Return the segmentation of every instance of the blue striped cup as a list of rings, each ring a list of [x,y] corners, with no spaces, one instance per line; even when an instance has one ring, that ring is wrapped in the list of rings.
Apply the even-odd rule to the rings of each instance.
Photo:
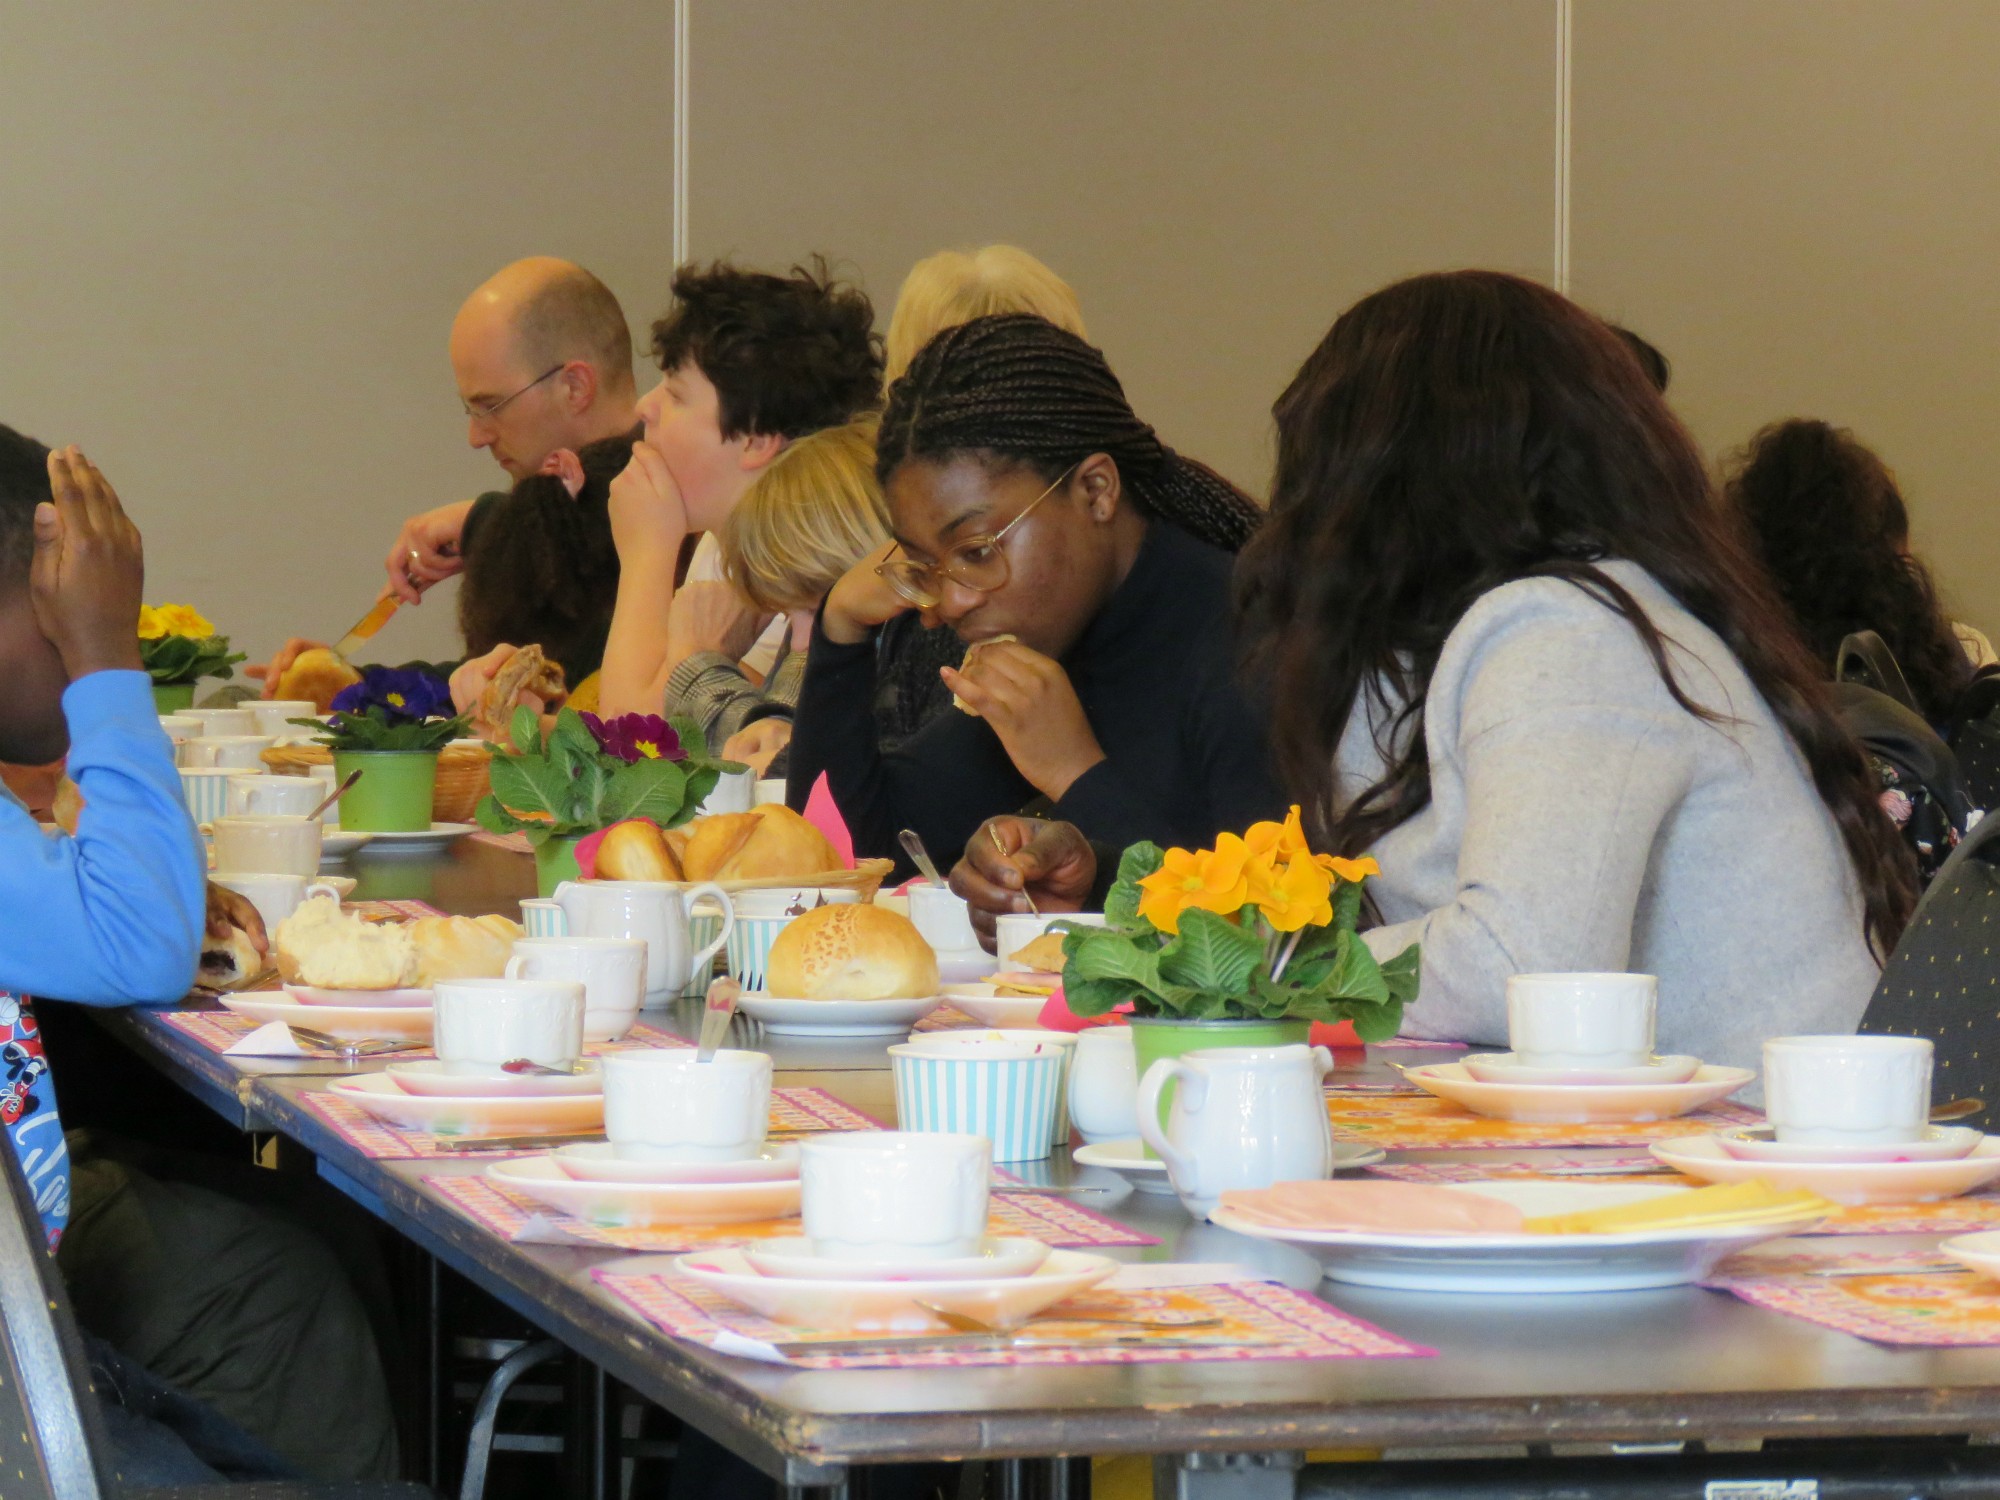
[[[802,910],[825,904],[844,904],[859,901],[858,891],[809,887],[784,887],[732,893],[731,899],[736,919],[725,948],[727,971],[747,991],[765,991],[769,952],[779,932]]]
[[[188,809],[197,824],[209,824],[225,815],[229,782],[232,777],[244,774],[241,768],[201,768],[185,767],[178,771]]]
[[[901,1130],[977,1134],[991,1140],[995,1162],[1035,1161],[1049,1157],[1067,1052],[1058,1048],[1037,1051],[1016,1044],[970,1045],[956,1049],[906,1043],[889,1047]]]
[[[520,901],[521,920],[527,938],[558,938],[568,936],[566,916],[560,904],[552,899],[540,898],[528,898]]]
[[[1058,1101],[1051,1139],[1053,1145],[1064,1146],[1069,1142],[1071,1127],[1069,1104],[1070,1079],[1078,1041],[1075,1034],[1037,1029],[1017,1028],[912,1033],[908,1046],[927,1052],[963,1052],[968,1044],[990,1047],[996,1044],[1025,1046],[1032,1050],[1055,1050],[1061,1055],[1062,1062]]]

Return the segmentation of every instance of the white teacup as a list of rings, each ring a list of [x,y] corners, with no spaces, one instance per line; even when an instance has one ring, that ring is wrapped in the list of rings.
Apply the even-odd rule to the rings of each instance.
[[[709,1063],[699,1063],[693,1050],[632,1049],[604,1056],[605,1128],[615,1156],[635,1160],[721,1162],[744,1160],[760,1152],[767,1136],[773,1069],[768,1054],[732,1049],[719,1049]]]
[[[992,1161],[991,1143],[985,1136],[937,1132],[883,1132],[841,1133],[810,1138],[801,1145],[802,1224],[817,1256],[846,1260],[929,1260],[974,1255],[986,1234]]]
[[[176,715],[159,715],[159,722],[163,730],[175,745],[200,736],[204,727],[201,720],[190,714]]]
[[[312,732],[290,722],[294,719],[319,717],[318,704],[309,700],[268,700],[248,702],[244,705],[252,714],[256,724],[256,732],[276,737],[299,736]]]
[[[1071,1066],[1068,1102],[1071,1122],[1087,1143],[1130,1138],[1138,1133],[1136,1102],[1138,1079],[1133,1031],[1127,1025],[1091,1026],[1074,1036],[1076,1044]]]
[[[309,877],[317,873],[320,864],[322,823],[296,814],[223,816],[210,823],[217,871],[225,873],[286,873]]]
[[[583,1035],[586,1042],[615,1040],[631,1029],[643,1004],[648,950],[644,940],[601,937],[530,937],[517,939],[504,971],[507,978],[576,980],[584,985],[586,1000]]]
[[[330,884],[313,881],[299,875],[283,873],[234,873],[214,875],[212,883],[242,895],[255,906],[269,932],[291,915],[308,896],[329,895],[337,901],[341,900],[341,889]]]
[[[227,784],[226,809],[228,815],[309,815],[329,792],[317,780],[299,776],[266,774],[261,772],[245,772],[230,777]]]
[[[273,737],[260,735],[234,735],[220,736],[211,734],[181,742],[176,753],[179,764],[188,768],[233,768],[247,770],[263,769],[262,752],[274,743]]]
[[[1933,1046],[1929,1039],[1875,1035],[1782,1037],[1765,1041],[1763,1052],[1765,1111],[1777,1139],[1785,1143],[1867,1145],[1905,1143],[1920,1140],[1929,1124]]]
[[[708,816],[721,813],[748,812],[753,808],[756,778],[754,771],[746,769],[742,771],[722,774],[714,787],[699,809],[697,816]]]
[[[1057,921],[1064,921],[1085,926],[1104,926],[1107,920],[1103,913],[1051,913],[1041,916],[1029,914],[1008,914],[997,917],[995,955],[1002,970],[1013,968],[1012,955],[1048,932]]]
[[[1548,1069],[1634,1068],[1650,1062],[1654,1051],[1657,979],[1652,975],[1616,973],[1549,973],[1516,975],[1507,980],[1506,999],[1511,1050],[1523,1066]]]
[[[550,1067],[567,1068],[583,1053],[584,984],[574,980],[501,978],[439,980],[433,990],[435,1051],[448,1072],[463,1074],[498,1074],[503,1063],[524,1058]]]
[[[334,764],[311,764],[306,769],[306,777],[320,786],[322,798],[332,793],[338,785]],[[321,814],[322,822],[337,829],[340,819],[340,805],[337,801]]]
[[[979,950],[978,940],[970,919],[968,904],[945,887],[923,882],[909,886],[908,893],[909,918],[928,944],[940,954]]]
[[[182,711],[182,716],[195,718],[201,723],[203,736],[223,736],[250,735],[258,733],[257,723],[254,713],[246,708],[190,708]]]

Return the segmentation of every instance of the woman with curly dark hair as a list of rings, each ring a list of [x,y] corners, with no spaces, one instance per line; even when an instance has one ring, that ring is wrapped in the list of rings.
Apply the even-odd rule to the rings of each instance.
[[[1859,630],[1879,633],[1903,670],[1920,712],[1934,723],[1944,723],[1978,662],[1992,660],[1991,648],[1977,630],[1953,626],[1924,564],[1909,552],[1909,517],[1894,478],[1879,457],[1847,431],[1813,419],[1792,419],[1763,428],[1738,458],[1724,491],[1728,504],[1741,516],[1823,674],[1831,675],[1841,640]]]
[[[1660,1050],[1753,1066],[1770,1034],[1852,1031],[1913,902],[1912,872],[1856,747],[1833,718],[1825,685],[1762,572],[1713,496],[1700,454],[1631,353],[1606,324],[1553,291],[1510,275],[1464,272],[1414,278],[1367,297],[1340,318],[1276,405],[1279,445],[1271,516],[1238,559],[1237,593],[1251,676],[1270,687],[1278,767],[1318,849],[1379,860],[1370,888],[1385,924],[1364,936],[1379,955],[1422,944],[1422,991],[1404,1021],[1414,1035],[1504,1043],[1506,978],[1522,971],[1636,971],[1658,975]],[[1077,899],[1078,841],[1010,830],[1027,859],[1002,860],[975,837],[953,883],[981,905],[1012,909],[1024,873],[1046,909]]]

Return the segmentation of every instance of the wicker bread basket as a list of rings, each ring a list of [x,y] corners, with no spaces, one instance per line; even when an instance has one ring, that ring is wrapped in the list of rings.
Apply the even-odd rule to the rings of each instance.
[[[470,823],[477,804],[490,790],[490,749],[484,743],[459,741],[447,745],[440,752],[432,814],[436,822]],[[268,768],[278,774],[307,775],[311,766],[332,764],[333,753],[328,747],[314,743],[272,746],[264,750],[261,757]]]

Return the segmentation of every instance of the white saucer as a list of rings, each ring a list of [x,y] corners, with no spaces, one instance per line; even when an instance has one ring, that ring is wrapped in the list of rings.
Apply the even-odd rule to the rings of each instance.
[[[1071,1157],[1078,1165],[1100,1167],[1118,1173],[1137,1191],[1173,1197],[1176,1191],[1169,1180],[1166,1165],[1163,1161],[1145,1156],[1143,1142],[1135,1137],[1093,1143],[1075,1149]],[[1384,1160],[1387,1153],[1383,1148],[1360,1142],[1335,1140],[1333,1171],[1355,1170]]]
[[[1777,1188],[1803,1188],[1844,1205],[1922,1202],[1957,1197],[2000,1177],[2000,1139],[1986,1136],[1968,1156],[1952,1160],[1928,1161],[1813,1163],[1740,1160],[1728,1153],[1714,1134],[1675,1138],[1652,1144],[1650,1151],[1661,1162],[1699,1180],[1727,1183],[1762,1180]]]
[[[800,1176],[798,1144],[773,1142],[752,1158],[723,1162],[676,1162],[619,1157],[612,1142],[578,1142],[556,1148],[553,1158],[562,1170],[574,1180],[603,1183],[658,1184],[725,1183],[795,1179]]]
[[[941,997],[868,1001],[811,1000],[780,998],[756,991],[742,994],[739,1008],[774,1034],[817,1036],[902,1036],[910,1026],[943,1003]]]
[[[544,1074],[511,1074],[496,1068],[473,1073],[448,1071],[449,1065],[439,1059],[389,1063],[384,1072],[405,1092],[414,1096],[491,1098],[505,1096],[552,1096],[603,1093],[603,1080],[598,1062],[586,1059],[580,1072],[567,1076]]]
[[[1656,1057],[1651,1063],[1630,1067],[1562,1069],[1527,1066],[1518,1060],[1518,1054],[1510,1053],[1469,1055],[1462,1060],[1465,1070],[1474,1080],[1491,1083],[1565,1086],[1677,1084],[1693,1079],[1701,1065],[1697,1057],[1682,1055]]]
[[[947,1282],[998,1279],[1031,1275],[1050,1257],[1050,1247],[1039,1241],[1023,1238],[987,1238],[978,1254],[947,1259],[876,1261],[832,1259],[816,1255],[808,1238],[790,1237],[744,1246],[745,1258],[761,1275],[789,1280]]]
[[[456,840],[477,831],[475,823],[433,822],[428,830],[396,832],[372,832],[365,836],[371,853],[428,853],[440,851]],[[324,851],[325,840],[323,835],[322,847]]]
[[[434,1010],[427,1006],[340,1006],[303,1004],[280,992],[259,991],[220,995],[220,1002],[230,1011],[263,1023],[277,1021],[314,1030],[345,1040],[380,1040],[406,1042],[427,1042],[432,1038]]]
[[[1036,1027],[1048,998],[1044,996],[1025,997],[997,995],[992,983],[948,983],[943,986],[945,1002],[986,1026],[1007,1029],[1026,1029]]]
[[[321,860],[341,860],[369,842],[378,835],[369,833],[344,831],[334,827],[327,827],[322,830],[321,841]]]
[[[1718,1133],[1716,1139],[1726,1153],[1739,1160],[1761,1162],[1840,1164],[1957,1160],[1971,1155],[1984,1137],[1977,1128],[1962,1126],[1933,1126],[1916,1142],[1861,1145],[1788,1143],[1762,1137],[1768,1127],[1747,1126]]]
[[[1989,1277],[2000,1277],[2000,1231],[1983,1231],[1945,1239],[1938,1244],[1937,1249],[1944,1254]]]
[[[759,1275],[741,1250],[715,1250],[677,1257],[675,1271],[782,1325],[824,1331],[939,1333],[952,1331],[932,1312],[916,1305],[918,1299],[950,1312],[968,1315],[997,1328],[1011,1328],[1114,1275],[1119,1264],[1106,1256],[1055,1249],[1032,1275],[952,1282],[797,1280]]]
[[[411,988],[380,990],[335,989],[287,983],[282,986],[283,992],[303,1005],[369,1009],[417,1007],[429,1008],[433,1003],[433,991],[428,988]]]
[[[1704,1065],[1687,1082],[1609,1085],[1498,1083],[1474,1079],[1462,1061],[1405,1067],[1401,1072],[1411,1084],[1480,1115],[1512,1121],[1536,1123],[1632,1123],[1674,1118],[1721,1099],[1749,1085],[1757,1076],[1749,1069]]]
[[[614,1183],[573,1180],[549,1155],[492,1163],[485,1174],[494,1181],[589,1222],[610,1227],[633,1227],[663,1224],[730,1224],[789,1218],[799,1214],[801,1183],[796,1179],[724,1183]]]
[[[372,1073],[332,1080],[328,1091],[395,1125],[436,1134],[472,1137],[573,1134],[602,1130],[604,1116],[603,1095],[558,1095],[419,1096],[407,1093],[384,1073]]]

